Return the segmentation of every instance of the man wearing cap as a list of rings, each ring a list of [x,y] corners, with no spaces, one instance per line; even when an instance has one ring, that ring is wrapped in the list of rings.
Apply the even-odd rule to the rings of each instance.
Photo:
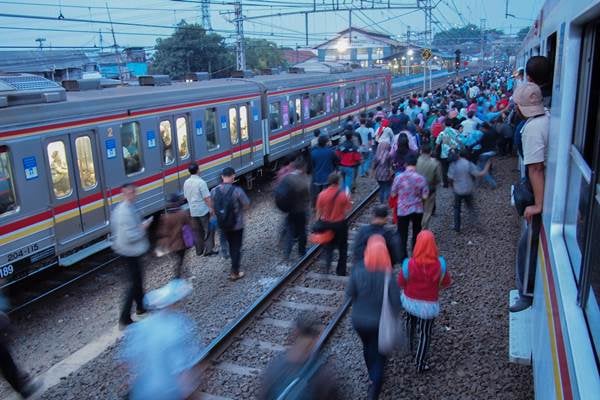
[[[220,226],[223,232],[228,245],[231,259],[231,272],[229,276],[229,280],[237,280],[245,276],[244,272],[240,271],[241,252],[244,224],[244,211],[249,209],[250,201],[241,187],[233,185],[235,177],[235,170],[230,167],[225,167],[221,173],[222,183],[211,190],[211,195],[218,221],[220,215],[224,215],[230,209],[236,217],[233,226]],[[231,202],[232,208],[226,206]]]
[[[513,95],[513,99],[517,106],[517,112],[526,120],[521,130],[521,134],[523,157],[523,163],[526,168],[526,175],[532,187],[535,200],[534,205],[527,207],[523,215],[527,221],[527,228],[524,232],[519,242],[517,257],[517,283],[520,294],[519,300],[510,308],[510,312],[517,312],[528,308],[532,302],[533,285],[535,278],[535,263],[529,262],[529,269],[527,269],[527,251],[529,246],[538,242],[543,206],[545,179],[545,163],[547,155],[547,151],[550,117],[543,105],[543,96],[539,86],[530,82],[520,84]],[[530,252],[532,257],[536,257],[537,249]],[[531,230],[532,242],[528,243],[529,232]],[[526,288],[524,282],[528,283]]]

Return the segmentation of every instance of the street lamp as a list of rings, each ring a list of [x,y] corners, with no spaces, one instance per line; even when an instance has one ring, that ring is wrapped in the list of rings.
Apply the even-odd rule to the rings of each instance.
[[[408,49],[407,54],[408,56],[412,56],[414,53],[413,49]]]

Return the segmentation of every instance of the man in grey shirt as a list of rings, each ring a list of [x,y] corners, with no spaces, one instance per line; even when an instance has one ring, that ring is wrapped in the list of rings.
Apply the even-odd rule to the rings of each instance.
[[[193,227],[196,232],[197,240],[195,245],[196,249],[196,255],[210,256],[218,253],[213,251],[214,245],[214,230],[210,229],[210,218],[213,214],[211,196],[206,182],[198,175],[199,167],[194,161],[188,166],[188,170],[190,177],[184,182],[183,189],[184,196],[188,202],[190,215],[193,221]]]
[[[136,190],[134,184],[128,183],[122,186],[122,192],[123,200],[113,210],[111,216],[111,225],[112,247],[115,252],[123,257],[127,265],[130,283],[124,300],[119,322],[122,327],[132,324],[131,307],[135,300],[138,316],[146,312],[143,303],[144,296],[141,258],[149,249],[150,245],[146,232],[152,221],[151,219],[142,221],[135,204]]]
[[[483,176],[488,173],[491,164],[489,160],[482,171],[474,164],[464,157],[467,155],[465,150],[458,152],[452,150],[456,155],[457,159],[449,165],[448,178],[453,189],[454,193],[454,230],[460,233],[461,221],[461,203],[464,201],[468,209],[474,213],[473,202],[473,193],[475,185],[475,178]]]

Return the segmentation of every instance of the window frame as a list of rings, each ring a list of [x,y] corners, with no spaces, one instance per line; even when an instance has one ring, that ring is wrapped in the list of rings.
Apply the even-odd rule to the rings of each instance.
[[[125,175],[128,177],[134,176],[143,173],[145,170],[144,161],[143,148],[141,140],[141,126],[140,122],[136,120],[122,123],[119,130],[119,138],[121,141],[121,146],[123,149],[123,130],[126,125],[131,126],[137,127],[137,129],[133,129],[132,134],[137,133],[137,149],[138,151],[140,168],[136,171],[131,173],[127,173],[126,161],[121,148],[121,153],[123,160],[123,164]]]
[[[249,114],[250,108],[249,104],[243,104],[238,106],[238,112],[239,134],[239,139],[243,142],[250,140],[250,119]],[[243,134],[244,130],[242,122],[245,117],[245,124],[246,136],[245,139]],[[244,108],[246,112],[242,113],[242,108]]]
[[[269,102],[269,106],[268,110],[269,112],[269,127],[271,132],[276,131],[277,131],[283,128],[282,109],[281,104],[281,100],[274,100],[276,101]],[[272,110],[275,105],[276,104],[277,104],[277,108],[276,106],[277,111],[276,113],[278,117],[277,118],[277,127],[273,127],[273,117],[272,119],[273,114]]]
[[[18,213],[20,210],[20,205],[18,201],[18,197],[17,190],[15,183],[13,168],[13,159],[11,154],[11,150],[9,145],[4,145],[0,145],[0,150],[5,147],[6,151],[0,151],[0,154],[6,154],[7,170],[10,181],[10,187],[14,201],[14,208],[10,210],[0,213],[0,218],[1,218]]]
[[[346,109],[354,106],[357,105],[356,100],[356,87],[354,86],[346,86],[344,89],[344,102],[343,109]],[[348,103],[346,102],[351,101]]]
[[[48,160],[48,164],[50,176],[50,180],[53,194],[55,200],[62,200],[72,196],[74,192],[73,183],[71,179],[72,174],[69,165],[69,161],[67,147],[68,143],[65,144],[65,140],[62,138],[57,138],[54,140],[47,142],[45,147]],[[52,156],[50,146],[59,143],[63,146],[62,147],[64,157],[64,161],[67,171],[66,177],[69,185],[69,189],[67,193],[61,196],[57,195],[56,186],[54,180],[52,176]],[[59,150],[52,150],[52,154],[53,152]]]
[[[309,93],[310,107],[310,119],[317,119],[322,117],[326,115],[326,103],[325,105],[326,94],[322,92],[315,93]],[[320,105],[319,110],[314,111],[313,105]],[[315,112],[313,116],[313,111]]]
[[[209,152],[218,150],[220,147],[220,142],[219,137],[220,127],[218,123],[218,112],[216,107],[209,107],[204,109],[203,121],[204,125],[203,127],[205,139],[206,147],[207,151]],[[209,125],[212,129],[212,135],[214,139],[214,146],[209,146],[209,129],[208,130]],[[210,124],[210,119],[208,115],[213,115],[213,122],[214,123]]]
[[[98,186],[98,176],[96,172],[96,165],[94,157],[93,143],[90,135],[84,134],[76,137],[74,141],[75,148],[76,162],[78,172],[79,180],[79,187],[84,191],[90,191],[96,189]],[[86,187],[82,178],[82,169],[79,162],[80,156],[77,143],[80,139],[85,139],[83,138],[87,139],[87,143],[89,146],[89,151],[93,168],[94,182],[93,186]]]
[[[174,145],[173,124],[170,117],[168,117],[163,119],[159,119],[159,133],[161,142],[162,154],[162,159],[161,161],[163,165],[168,166],[173,165],[178,157],[174,153]],[[168,146],[166,145],[161,131],[163,123],[168,123],[169,127],[170,141],[170,145]],[[166,157],[166,152],[169,148],[173,156],[172,160],[167,164]]]
[[[183,161],[187,160],[191,158],[190,135],[189,120],[188,115],[184,114],[178,115],[174,117],[176,132],[175,130],[177,141],[177,149],[178,157],[179,161]],[[183,158],[180,150],[181,142],[179,135],[179,128],[178,121],[183,119],[185,123],[185,129],[186,149],[187,155]]]
[[[239,145],[240,141],[239,117],[237,106],[230,106],[228,109],[228,130],[230,142],[231,146]],[[232,136],[232,127],[235,132],[235,142],[234,140],[234,136]],[[233,114],[234,118],[232,120],[232,110],[234,115]],[[231,123],[234,122],[234,124]]]

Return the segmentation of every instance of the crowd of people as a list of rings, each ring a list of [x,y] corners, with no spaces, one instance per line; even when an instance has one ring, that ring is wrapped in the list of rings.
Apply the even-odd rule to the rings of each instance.
[[[288,261],[296,244],[299,258],[306,253],[309,241],[324,245],[325,267],[329,271],[337,250],[336,275],[347,276],[348,250],[354,257],[346,294],[352,301],[352,324],[363,344],[363,354],[369,377],[368,398],[377,399],[382,388],[386,358],[391,355],[389,343],[381,343],[381,325],[396,326],[404,310],[404,328],[399,335],[405,338],[419,374],[429,370],[428,355],[434,320],[440,314],[439,292],[452,284],[452,276],[438,249],[431,222],[436,210],[436,193],[444,188],[453,192],[454,230],[461,233],[463,202],[477,224],[475,192],[485,184],[493,191],[498,185],[492,173],[492,159],[497,156],[512,156],[515,149],[523,159],[526,179],[532,200],[520,212],[529,223],[518,248],[517,275],[521,298],[509,311],[517,312],[530,306],[535,270],[526,256],[531,236],[539,235],[539,220],[543,205],[544,176],[551,95],[548,83],[550,68],[544,57],[532,57],[524,71],[513,75],[507,67],[495,67],[465,78],[450,80],[445,88],[400,99],[388,107],[346,118],[339,145],[334,146],[328,136],[317,131],[311,148],[279,170],[274,186],[274,204],[286,215],[280,233],[283,258]],[[156,255],[173,254],[175,259],[174,280],[162,288],[144,294],[142,257],[150,250],[149,229],[153,218],[142,220],[136,205],[136,187],[128,183],[121,188],[122,200],[111,213],[112,249],[125,260],[129,284],[120,313],[120,325],[127,328],[122,359],[135,374],[129,398],[175,398],[187,397],[197,387],[197,377],[190,372],[200,348],[193,338],[193,322],[174,307],[191,292],[183,262],[186,250],[193,247],[197,256],[209,257],[218,254],[232,262],[229,277],[232,282],[246,276],[241,266],[245,214],[251,203],[243,189],[235,184],[235,171],[229,166],[221,172],[221,183],[211,190],[199,174],[199,165],[191,163],[188,169],[190,176],[183,185],[183,196],[171,194],[165,212],[158,221]],[[304,315],[296,324],[296,343],[266,369],[261,398],[277,398],[299,375],[309,373],[301,390],[315,398],[337,398],[323,364],[314,359],[312,349],[319,332],[317,323]],[[360,228],[349,250],[347,217],[358,177],[377,181],[379,205],[374,209],[371,223]],[[3,344],[0,368],[11,385],[25,396],[32,388],[31,379],[16,367],[7,348]],[[389,229],[390,212],[396,229]],[[192,342],[192,351],[179,351]],[[219,233],[218,249],[214,238]],[[131,309],[135,302],[135,319]]]

